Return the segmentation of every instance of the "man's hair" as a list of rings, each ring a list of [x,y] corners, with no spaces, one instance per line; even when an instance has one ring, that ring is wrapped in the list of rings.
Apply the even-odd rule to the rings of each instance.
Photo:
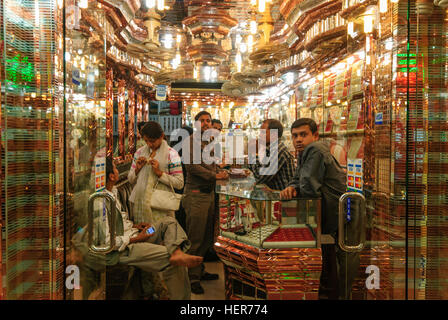
[[[212,119],[211,125],[212,123],[212,125],[215,124],[215,123],[220,125],[223,126],[222,122],[218,119]]]
[[[302,127],[300,126],[308,125],[312,134],[315,134],[317,131],[318,130],[316,122],[313,119],[309,118],[300,118],[293,123],[291,127],[291,132],[292,130],[292,129]]]
[[[139,123],[138,121],[137,127],[139,132],[141,133],[142,128],[146,125],[146,122],[144,121],[140,121]]]
[[[200,117],[204,115],[208,115],[210,118],[211,120],[212,118],[212,117],[210,113],[204,110],[205,111],[200,111],[195,117],[195,121],[198,121]]]
[[[106,157],[106,181],[110,180],[109,179],[109,175],[114,172],[113,167],[114,169],[114,163],[112,157]]]
[[[262,122],[268,124],[268,128],[269,130],[273,129],[277,129],[278,135],[279,140],[282,136],[283,132],[283,126],[279,120],[273,119],[267,119]]]
[[[141,130],[141,136],[145,136],[149,139],[159,139],[164,133],[163,129],[162,128],[158,122],[152,121],[148,121]]]

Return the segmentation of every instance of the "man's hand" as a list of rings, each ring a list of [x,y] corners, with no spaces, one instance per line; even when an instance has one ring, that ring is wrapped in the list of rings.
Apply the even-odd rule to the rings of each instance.
[[[148,223],[142,222],[144,223],[137,224],[132,227],[139,229],[139,231],[141,231],[145,229],[146,227],[146,229],[151,227],[152,226]]]
[[[228,165],[224,162],[220,164],[218,164],[218,166],[221,170],[222,169]]]
[[[147,162],[147,159],[144,157],[139,157],[136,162],[136,168],[135,170],[137,176],[139,172]]]
[[[280,192],[280,198],[286,200],[292,199],[292,198],[297,196],[297,192],[295,188],[291,186],[286,188]]]
[[[149,234],[146,232],[148,228],[151,226],[147,226],[149,227],[146,227],[135,237],[130,239],[130,243],[144,242],[146,241],[154,235],[154,232],[153,234]]]
[[[219,180],[224,180],[229,178],[229,176],[227,172],[226,171],[222,171],[217,174],[216,175],[216,179]]]

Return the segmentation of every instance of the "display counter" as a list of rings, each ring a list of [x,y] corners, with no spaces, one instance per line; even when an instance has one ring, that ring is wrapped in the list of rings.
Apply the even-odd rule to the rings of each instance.
[[[235,178],[217,183],[216,191],[219,196],[219,225],[220,233],[215,244],[215,250],[225,266],[226,294],[226,299],[317,299],[317,295],[321,268],[320,235],[320,222],[321,202],[320,198],[296,198],[288,201],[280,200],[280,191],[274,191],[263,185],[256,185],[253,176],[244,178]]]

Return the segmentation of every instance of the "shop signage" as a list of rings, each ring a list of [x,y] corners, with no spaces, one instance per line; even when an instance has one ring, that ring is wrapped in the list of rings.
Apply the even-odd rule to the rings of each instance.
[[[73,84],[77,85],[78,87],[80,84],[80,73],[79,69],[74,68],[72,71],[72,80]]]
[[[383,113],[381,112],[377,113],[376,112],[375,119],[375,124],[378,125],[382,125],[383,123]]]
[[[165,101],[166,99],[167,90],[167,86],[165,85],[157,85],[156,88],[156,100],[161,101]]]
[[[86,93],[87,97],[92,99],[94,98],[95,84],[95,76],[93,72],[90,72],[87,77],[86,88]]]
[[[96,158],[95,161],[95,191],[97,192],[103,190],[105,187],[105,175],[106,177],[105,171],[106,161],[105,157],[100,157],[102,158]]]
[[[362,192],[363,190],[363,167],[362,159],[358,158],[360,159],[347,159],[347,185],[349,190],[354,191]]]

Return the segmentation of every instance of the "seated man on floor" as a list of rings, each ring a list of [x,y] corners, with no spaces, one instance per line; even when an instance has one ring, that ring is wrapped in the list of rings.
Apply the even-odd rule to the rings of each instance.
[[[113,196],[116,201],[116,206],[121,218],[116,223],[115,231],[116,229],[115,246],[114,251],[107,255],[118,255],[118,263],[134,266],[148,272],[161,272],[169,293],[171,300],[186,300],[190,299],[191,295],[190,285],[187,268],[201,265],[203,258],[191,255],[184,253],[190,248],[191,244],[182,228],[174,218],[167,216],[156,223],[152,226],[145,223],[135,225],[129,220],[126,212],[122,211],[117,195],[117,189],[115,186],[119,178],[119,173],[112,159],[106,157],[106,192]],[[110,244],[109,233],[109,226],[106,218],[106,230],[103,231],[106,236],[105,243]],[[146,230],[153,226],[156,231],[152,234],[148,234]]]

